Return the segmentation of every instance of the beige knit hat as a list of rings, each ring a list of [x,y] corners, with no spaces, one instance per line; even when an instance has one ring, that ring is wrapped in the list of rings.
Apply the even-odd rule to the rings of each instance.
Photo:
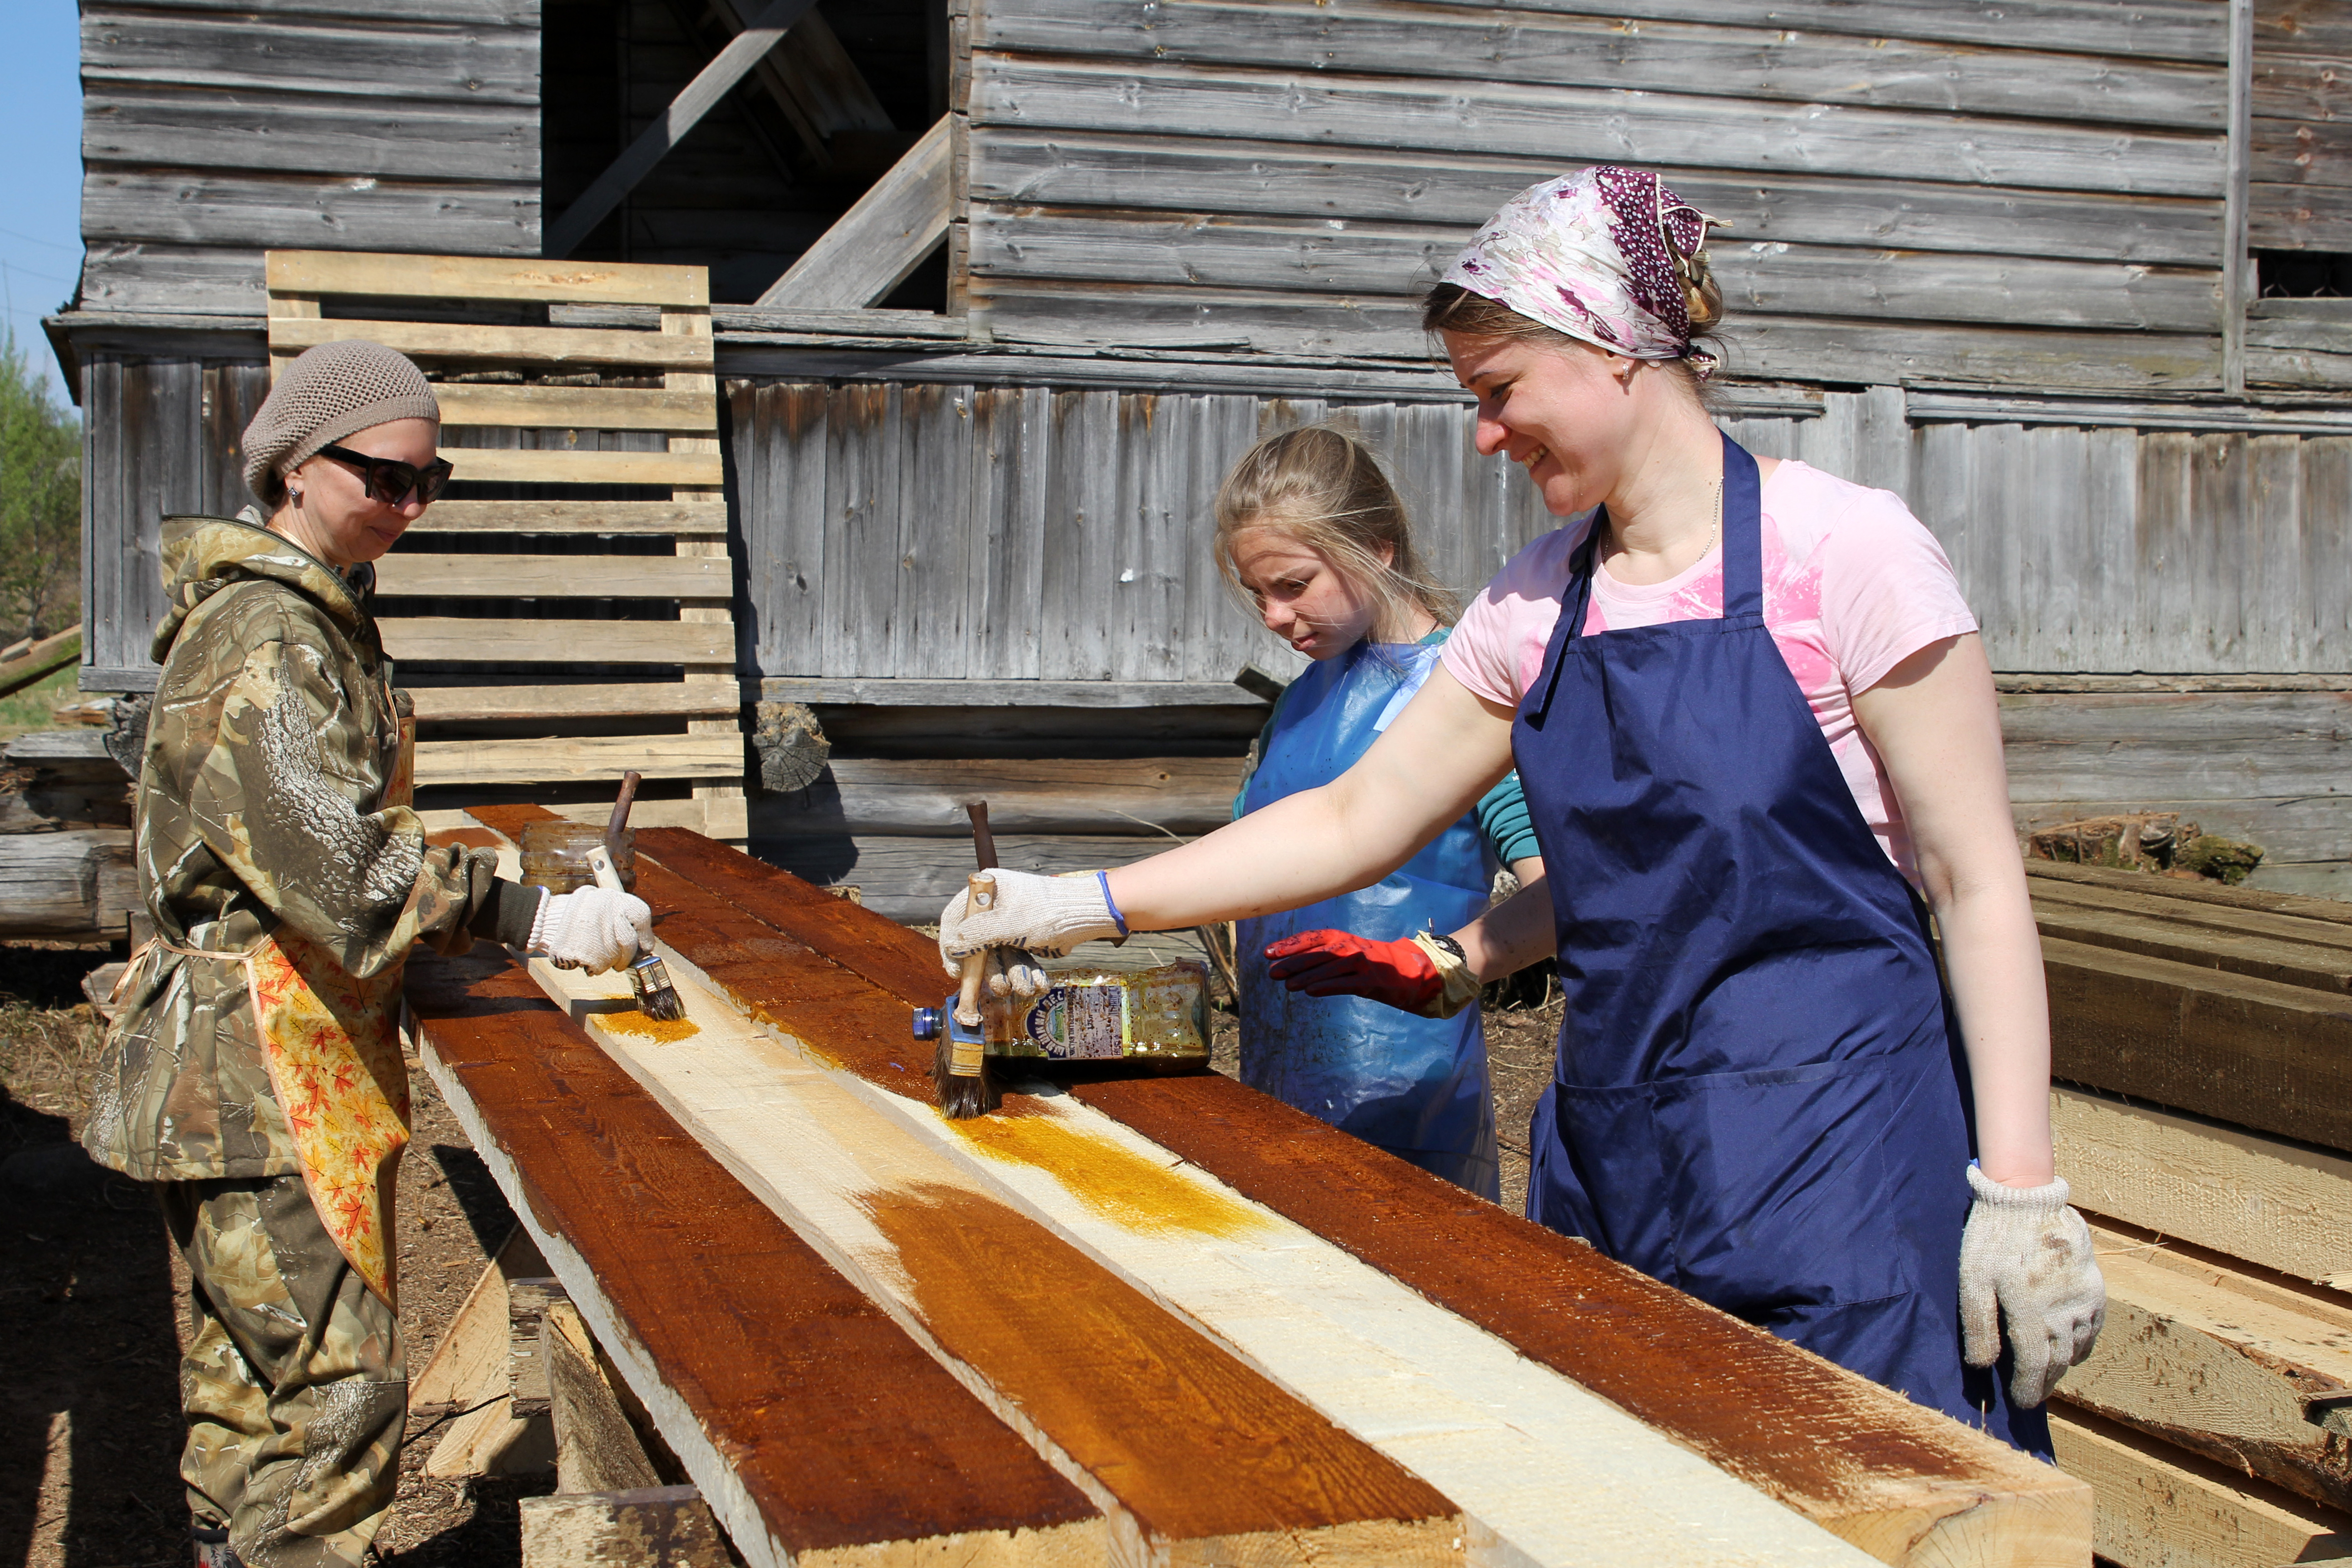
[[[373,426],[403,418],[439,419],[438,406],[430,384],[416,365],[404,355],[374,342],[354,340],[319,344],[306,351],[286,367],[243,435],[244,477],[248,488],[266,506],[276,507],[282,497],[283,476],[327,445]]]

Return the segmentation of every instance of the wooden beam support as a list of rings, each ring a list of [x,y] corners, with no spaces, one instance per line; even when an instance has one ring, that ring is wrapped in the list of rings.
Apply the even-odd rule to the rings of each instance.
[[[941,116],[916,144],[758,299],[757,306],[810,310],[862,309],[876,304],[899,285],[944,238],[952,215],[950,136],[952,116]]]
[[[2352,1521],[2262,1482],[2232,1475],[2220,1467],[2087,1414],[2053,1406],[2052,1423],[2059,1468],[2090,1483],[2097,1494],[2095,1548],[2099,1557],[2122,1568],[2277,1568],[2289,1563],[2340,1563],[2352,1558]]]
[[[1206,1077],[1074,1084],[1072,1096],[1496,1336],[1885,1561],[1962,1560],[1978,1552],[2009,1562],[1985,1541],[2047,1543],[2087,1530],[2087,1499],[2053,1476],[1965,1429],[1598,1257],[1591,1249],[1520,1221],[1226,1079]],[[923,1060],[903,1040],[905,1005],[933,1005],[947,985],[929,940],[742,856],[688,835],[656,829],[638,834],[639,862],[666,868],[755,922],[745,937],[805,946],[881,989],[892,1005],[871,1009],[844,1036],[840,992],[761,1000],[761,1016],[798,1035],[836,1031],[827,1046],[843,1066],[898,1094],[921,1094]],[[514,833],[536,813],[520,807],[478,809],[486,825]],[[722,976],[729,986],[758,984],[758,964]],[[1803,1417],[1781,1406],[1783,1398],[1808,1406]]]
[[[609,430],[650,430],[707,433],[717,429],[716,403],[710,396],[656,389],[489,384],[444,382],[434,386],[444,426]]]
[[[665,665],[733,659],[734,632],[728,622],[643,621],[578,619],[510,620],[486,618],[416,616],[383,618],[379,623],[387,652],[399,660],[637,663]]]
[[[409,530],[414,533],[509,533],[724,536],[729,516],[724,502],[675,501],[443,500],[436,503]]]
[[[599,1363],[596,1347],[575,1307],[567,1299],[550,1301],[541,1316],[540,1336],[557,1447],[558,1491],[570,1493],[625,1491],[657,1487],[661,1480]]]
[[[521,1568],[728,1568],[731,1562],[715,1520],[695,1487],[681,1486],[520,1499]]]
[[[2053,1090],[2052,1117],[2059,1173],[2068,1181],[2080,1208],[2299,1279],[2352,1291],[2352,1160],[2202,1120],[2061,1086]]]
[[[827,1568],[930,1559],[1002,1565],[1100,1561],[1109,1549],[1097,1512],[746,1191],[501,954],[479,943],[465,960],[417,955],[406,982],[423,1060],[582,1315],[753,1568]]]
[[[660,735],[432,741],[417,742],[415,778],[417,785],[460,784],[478,786],[567,780],[614,781],[632,768],[649,778],[740,779],[744,769],[740,734]]]
[[[603,556],[488,553],[429,553],[415,551],[386,555],[377,563],[376,590],[379,595],[464,598],[707,598],[729,601],[732,588],[731,563],[726,556]]]
[[[265,258],[265,285],[271,293],[310,296],[341,294],[383,298],[548,301],[681,307],[708,306],[708,270],[702,267],[526,260],[507,258],[311,250],[270,250]]]
[[[770,0],[635,141],[545,232],[544,252],[551,258],[567,257],[686,134],[744,78],[802,16],[812,9],[815,0]]]
[[[369,340],[426,361],[497,361],[510,364],[563,365],[621,365],[646,369],[692,368],[709,370],[714,363],[710,342],[643,331],[294,317],[271,315],[269,346],[275,358],[286,359],[320,342]]]
[[[2330,1507],[2352,1509],[2352,1455],[2342,1434],[2320,1424],[2333,1405],[2352,1406],[2352,1300],[2313,1288],[2290,1286],[2205,1254],[2188,1256],[2148,1233],[2094,1223],[2094,1236],[2108,1292],[2106,1322],[2090,1358],[2068,1371],[2058,1397]]]
[[[681,681],[487,687],[406,687],[419,722],[595,717],[717,717],[735,713],[740,703],[730,694]]]
[[[761,84],[798,136],[807,155],[820,169],[831,169],[835,162],[830,139],[842,130],[890,131],[894,126],[869,86],[818,10],[812,9],[790,28],[780,44],[761,58],[756,69]],[[740,32],[745,26],[745,9],[736,0],[711,0],[710,10],[730,32]]]
[[[455,467],[453,480],[461,483],[481,482],[577,485],[721,486],[724,466],[719,453],[635,452],[574,449],[531,449],[451,447],[444,450]]]

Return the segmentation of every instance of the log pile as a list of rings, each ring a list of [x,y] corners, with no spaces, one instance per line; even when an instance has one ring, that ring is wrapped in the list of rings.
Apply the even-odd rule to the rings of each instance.
[[[1322,1563],[2086,1563],[2091,1499],[2082,1484],[1416,1171],[1228,1079],[1209,1076],[1026,1085],[997,1117],[952,1125],[939,1119],[908,1014],[948,989],[927,939],[692,833],[651,827],[637,836],[639,889],[650,899],[689,1026],[662,1030],[635,1012],[625,984],[492,955],[417,963],[411,989],[423,1056],[509,1193],[561,1287],[746,1561],[1315,1561]],[[510,837],[532,809],[478,807],[474,816]]]
[[[92,941],[123,936],[129,913],[139,904],[133,866],[130,778],[108,751],[106,734],[92,729],[27,733],[0,747],[0,940],[43,939]]]
[[[2062,1383],[2053,1414],[2061,1463],[2098,1490],[2098,1552],[2126,1568],[2219,1568],[2352,1558],[2352,905],[2085,867],[2029,863],[2052,1002],[2057,1165],[2095,1228],[2111,1304],[2097,1351]]]

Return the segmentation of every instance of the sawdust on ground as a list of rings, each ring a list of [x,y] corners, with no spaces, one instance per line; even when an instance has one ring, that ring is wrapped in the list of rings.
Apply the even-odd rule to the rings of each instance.
[[[175,1568],[188,1562],[185,1505],[175,1471],[182,1434],[176,1381],[187,1279],[148,1192],[94,1165],[77,1147],[100,1027],[79,992],[82,975],[121,952],[52,943],[0,944],[0,1334],[13,1349],[8,1377],[0,1380],[0,1563],[43,1568]],[[420,1371],[457,1306],[514,1222],[501,1194],[427,1077],[415,1071],[413,1141],[398,1188],[403,1321],[411,1375]],[[520,1498],[551,1491],[553,1477],[440,1482],[422,1473],[439,1432],[412,1417],[395,1511],[377,1543],[388,1568],[518,1568]]]

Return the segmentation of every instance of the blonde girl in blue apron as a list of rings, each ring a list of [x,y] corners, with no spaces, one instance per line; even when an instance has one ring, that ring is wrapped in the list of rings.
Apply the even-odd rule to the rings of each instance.
[[[1511,774],[1402,866],[1366,888],[1239,922],[1241,1068],[1244,1081],[1492,1201],[1500,1197],[1496,1128],[1476,984],[1443,984],[1444,935],[1485,911],[1496,869],[1507,867],[1525,884],[1542,869],[1517,776]],[[1403,506],[1374,456],[1348,433],[1315,426],[1266,437],[1239,461],[1217,496],[1215,549],[1220,570],[1253,604],[1268,629],[1313,662],[1284,692],[1255,746],[1253,769],[1234,804],[1237,817],[1335,780],[1368,751],[1435,668],[1456,605],[1420,567]],[[1332,960],[1388,952],[1378,988],[1346,983]]]
[[[1720,309],[1699,254],[1710,221],[1645,172],[1601,166],[1533,186],[1496,213],[1430,295],[1425,319],[1477,406],[1478,449],[1520,464],[1564,527],[1532,544],[1468,609],[1423,689],[1349,771],[1176,850],[1085,880],[1001,876],[993,910],[944,911],[942,959],[1003,943],[1055,952],[1093,937],[1291,910],[1375,882],[1433,842],[1517,763],[1547,868],[1548,897],[1513,901],[1457,933],[1474,974],[1501,973],[1528,952],[1554,951],[1567,1002],[1554,1080],[1535,1117],[1530,1216],[1930,1406],[2047,1456],[2046,1396],[2096,1340],[2105,1298],[2086,1228],[2053,1169],[2048,1117],[2049,1033],[2040,951],[2010,815],[1992,675],[1947,562],[1897,500],[1790,462],[1764,466],[1716,427],[1698,394],[1711,361],[1695,342]]]

